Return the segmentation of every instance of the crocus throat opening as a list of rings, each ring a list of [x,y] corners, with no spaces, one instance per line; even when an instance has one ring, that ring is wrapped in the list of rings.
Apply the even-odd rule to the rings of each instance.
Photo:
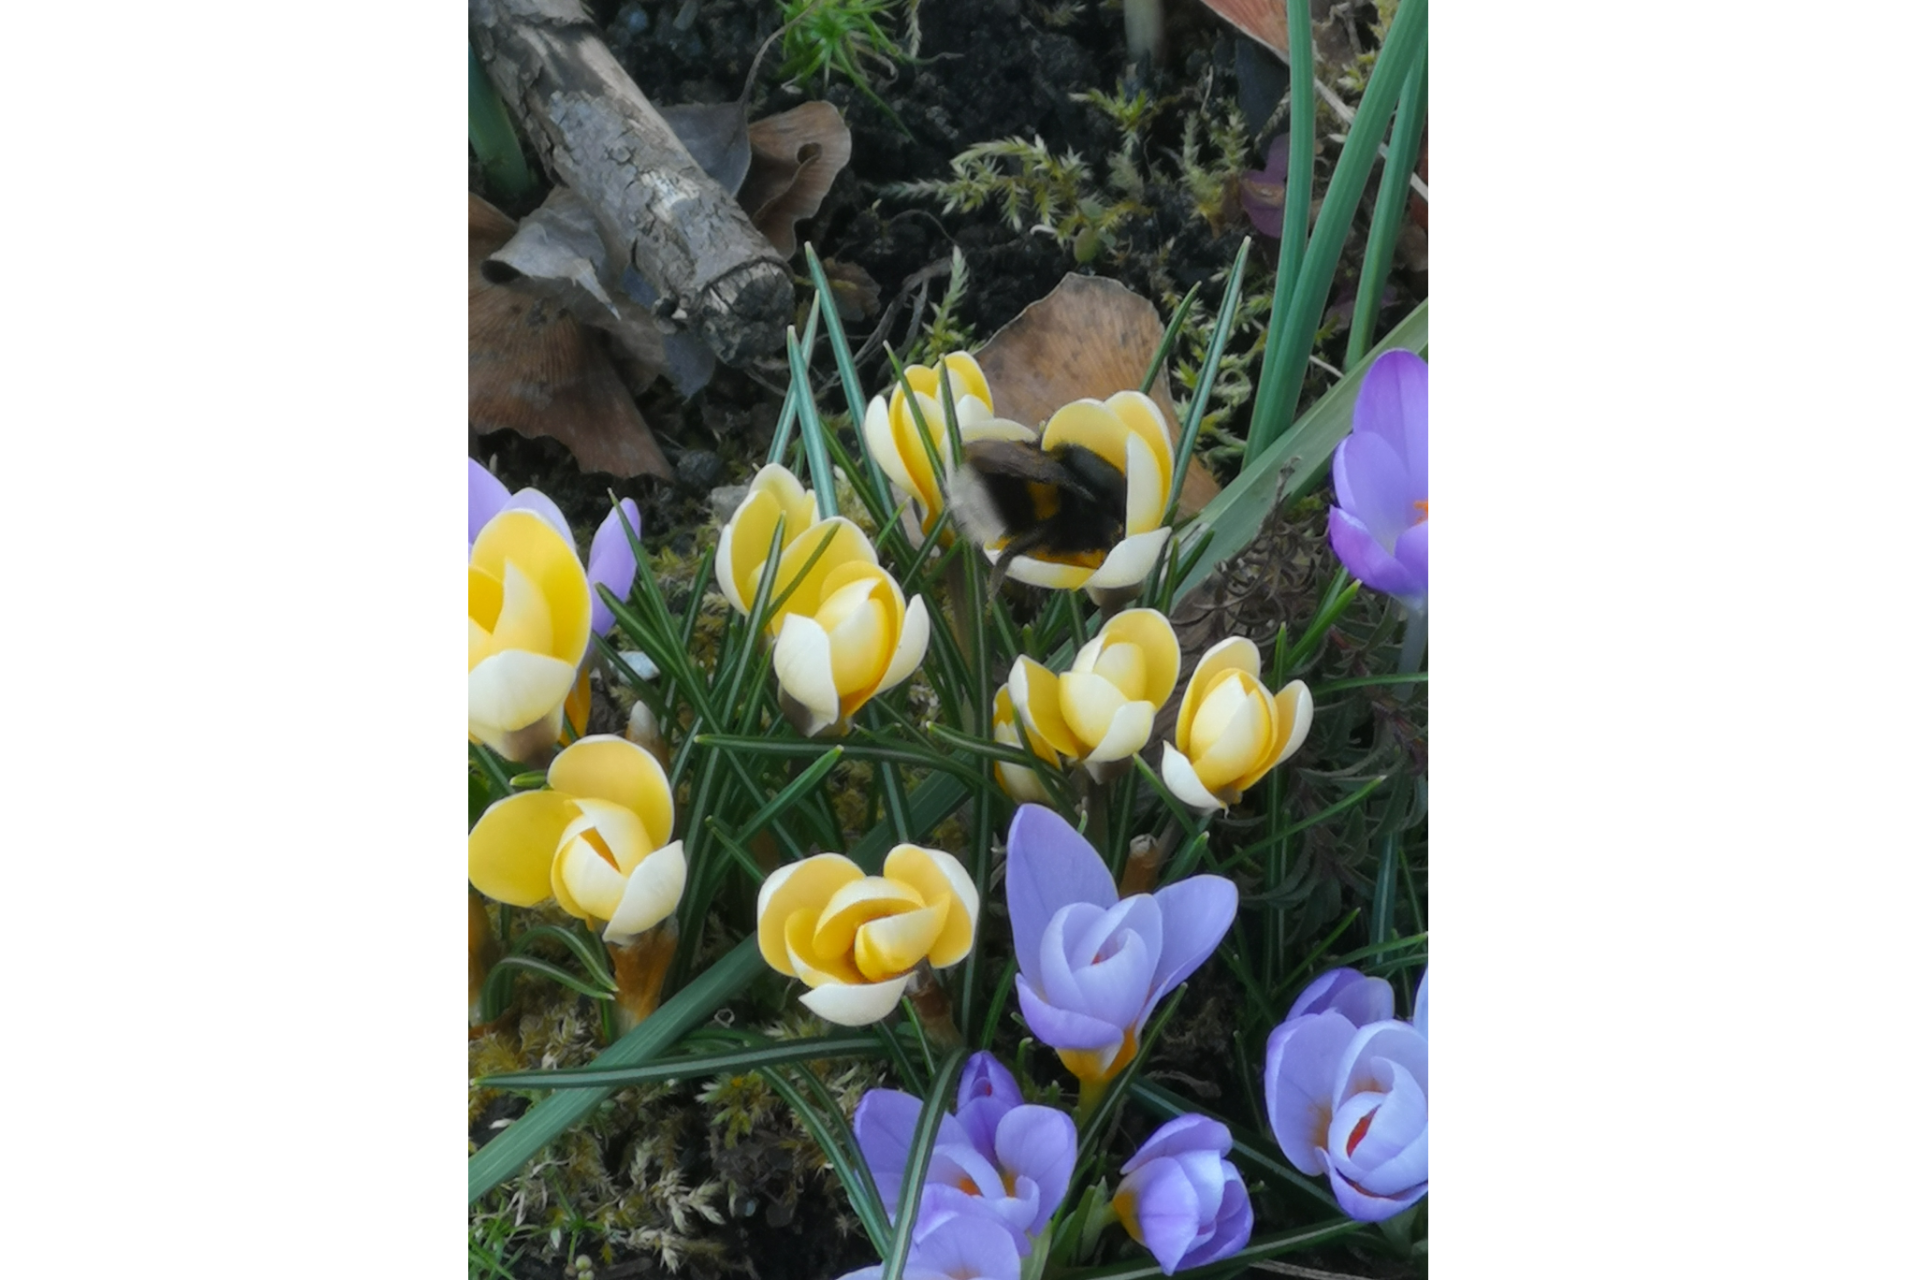
[[[1095,1050],[1072,1050],[1062,1049],[1056,1051],[1063,1065],[1085,1085],[1110,1083],[1137,1055],[1138,1045],[1136,1030],[1130,1027],[1126,1032],[1122,1043],[1111,1060],[1104,1068],[1100,1066],[1101,1051]]]
[[[1374,1116],[1375,1112],[1369,1112],[1357,1122],[1348,1138],[1346,1145],[1346,1155],[1351,1156],[1367,1134]]]

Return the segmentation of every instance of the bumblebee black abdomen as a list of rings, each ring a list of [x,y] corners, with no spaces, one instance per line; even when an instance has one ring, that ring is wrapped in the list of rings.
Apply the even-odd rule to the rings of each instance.
[[[977,539],[990,545],[1004,537],[1016,553],[1067,558],[1107,552],[1125,535],[1126,485],[1125,474],[1091,449],[1071,443],[1047,450],[1027,441],[977,441],[967,446],[962,488],[974,495],[956,503],[956,513]]]

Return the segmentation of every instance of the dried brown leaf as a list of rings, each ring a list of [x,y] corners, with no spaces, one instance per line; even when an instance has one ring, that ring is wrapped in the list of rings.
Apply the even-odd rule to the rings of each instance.
[[[1069,274],[1048,296],[1024,309],[975,354],[991,386],[996,414],[1036,428],[1059,407],[1079,398],[1103,399],[1121,390],[1137,389],[1166,331],[1154,305],[1116,280]],[[1183,515],[1192,515],[1220,492],[1215,478],[1195,459],[1189,468],[1178,506]],[[1177,436],[1179,427],[1163,366],[1149,393]]]
[[[1249,38],[1263,45],[1284,60],[1288,54],[1288,26],[1285,0],[1201,0],[1206,6]]]
[[[509,428],[527,436],[551,436],[568,448],[583,469],[628,478],[641,473],[668,476],[672,470],[601,346],[602,338],[565,312],[557,302],[490,282],[481,272],[482,262],[512,239],[517,224],[484,201],[470,193],[469,294],[469,417],[472,428],[484,432]]]
[[[851,135],[837,108],[826,102],[806,102],[794,109],[755,121],[747,128],[753,159],[737,197],[757,227],[781,255],[789,257],[797,250],[795,223],[815,215],[837,176],[851,158]]]

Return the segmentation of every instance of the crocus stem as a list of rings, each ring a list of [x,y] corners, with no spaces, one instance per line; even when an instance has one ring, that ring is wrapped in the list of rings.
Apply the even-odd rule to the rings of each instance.
[[[1423,607],[1418,609],[1408,609],[1398,661],[1398,674],[1409,675],[1418,671],[1425,653],[1428,622],[1427,609]]]
[[[1080,1092],[1074,1112],[1075,1125],[1083,1142],[1087,1140],[1088,1129],[1100,1102],[1111,1082],[1106,1079],[1082,1079]]]
[[[669,915],[663,922],[623,944],[609,944],[608,951],[613,963],[617,989],[616,1004],[619,1033],[625,1034],[647,1018],[658,1005],[660,991],[676,949],[679,933],[676,921]]]

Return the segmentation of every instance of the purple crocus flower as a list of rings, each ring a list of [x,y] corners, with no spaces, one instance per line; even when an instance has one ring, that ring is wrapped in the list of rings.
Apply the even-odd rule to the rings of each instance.
[[[1423,975],[1411,1024],[1387,1017],[1356,1026],[1325,989],[1320,994],[1320,1011],[1300,1012],[1315,990],[1310,987],[1295,1006],[1296,1013],[1274,1029],[1269,1041],[1265,1077],[1268,1118],[1284,1155],[1303,1173],[1328,1176],[1337,1201],[1349,1216],[1361,1221],[1381,1221],[1404,1210],[1426,1194],[1428,1182],[1428,1099],[1427,982]],[[1358,983],[1346,982],[1340,994],[1359,990]]]
[[[1019,1256],[1029,1252],[1032,1236],[1045,1227],[1065,1195],[1078,1147],[1072,1118],[1053,1108],[1023,1104],[1014,1078],[988,1052],[976,1053],[963,1068],[957,1114],[941,1118],[914,1235],[930,1229],[935,1209],[986,1209],[1012,1233]],[[891,1089],[872,1089],[862,1099],[854,1114],[853,1129],[890,1218],[896,1215],[913,1135],[924,1103],[915,1096]]]
[[[924,1207],[916,1221],[915,1235],[904,1271],[905,1280],[1019,1280],[1023,1250],[1017,1246],[1015,1236],[992,1211],[964,1202],[958,1204]],[[878,1280],[885,1269],[877,1264],[845,1275],[841,1280]]]
[[[1413,352],[1398,350],[1383,353],[1366,373],[1355,404],[1352,433],[1336,448],[1331,469],[1339,506],[1329,511],[1329,539],[1349,573],[1367,586],[1398,599],[1411,611],[1425,611],[1428,589],[1428,365]]]
[[[1245,1246],[1251,1235],[1252,1210],[1240,1172],[1224,1157],[1231,1148],[1231,1138],[1223,1123],[1200,1116],[1185,1115],[1166,1122],[1121,1169],[1124,1176],[1112,1200],[1113,1210],[1132,1237],[1150,1251],[1166,1275],[1232,1256]]]
[[[1213,951],[1233,920],[1239,895],[1231,881],[1212,875],[1194,876],[1146,894],[1120,899],[1105,863],[1089,843],[1053,811],[1030,803],[1019,808],[1009,830],[1006,888],[1019,970],[1016,983],[1023,1016],[1037,1037],[1057,1050],[1064,1065],[1086,1084],[1108,1083],[1135,1055],[1143,1022],[1161,998],[1198,968]]]
[[[1332,1011],[1339,1012],[1356,1026],[1393,1018],[1393,993],[1391,985],[1383,979],[1366,977],[1355,969],[1343,967],[1327,971],[1308,985],[1294,1003],[1287,1016],[1286,1022],[1311,1014]]]
[[[623,510],[637,535],[640,527],[639,509],[633,499],[623,499],[597,528],[585,568],[593,605],[591,627],[594,634],[605,635],[612,629],[613,615],[594,588],[604,584],[620,600],[630,592],[638,566],[618,516]],[[504,510],[525,509],[536,512],[571,542],[574,536],[562,512],[550,498],[530,486],[512,494],[481,463],[469,458],[469,547],[489,520]]]

